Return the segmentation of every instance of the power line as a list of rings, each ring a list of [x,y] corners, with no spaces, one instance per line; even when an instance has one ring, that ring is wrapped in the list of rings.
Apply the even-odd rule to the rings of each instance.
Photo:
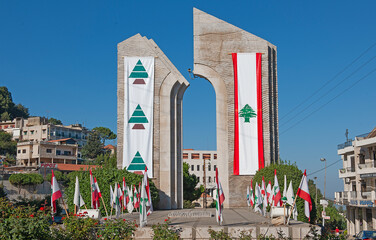
[[[280,118],[281,121],[283,119],[296,109],[298,108],[305,103],[327,85],[334,80],[345,71],[361,58],[364,55],[375,46],[376,46],[376,42],[373,44],[363,52],[349,64],[343,69],[339,72],[332,78],[328,81],[322,86],[307,98],[299,104],[292,109],[287,113]]]
[[[308,115],[293,125],[288,128],[284,131],[279,134],[281,135],[286,132],[292,128],[296,126],[303,121],[315,113],[320,110],[331,102],[335,100],[336,98],[340,96],[347,91],[353,87],[358,83],[366,78],[374,72],[376,71],[376,68],[374,68],[374,69],[355,82],[347,88],[345,89],[334,97],[324,104],[319,107],[319,108],[312,112]]]
[[[309,174],[306,175],[309,176],[310,176],[319,172],[325,170],[325,167]],[[326,166],[326,168],[327,168],[334,165],[340,161],[342,161],[342,159],[340,159],[336,161],[335,162],[330,164],[331,165]]]
[[[316,100],[307,106],[302,110],[297,113],[292,117],[288,119],[288,120],[284,123],[279,126],[283,126],[285,125],[291,120],[305,111],[310,107],[319,101],[324,97],[330,93],[333,90],[345,81],[351,77],[360,70],[368,64],[373,60],[376,58],[376,55],[363,64],[353,72],[345,78],[330,89],[325,93],[322,95]]]

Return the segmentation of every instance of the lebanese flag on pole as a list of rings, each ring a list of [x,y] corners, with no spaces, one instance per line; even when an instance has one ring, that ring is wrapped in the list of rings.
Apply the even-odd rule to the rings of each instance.
[[[310,220],[310,211],[312,211],[312,203],[309,191],[307,178],[306,174],[306,170],[305,170],[299,187],[297,192],[297,196],[305,200],[305,214],[308,219],[309,217],[309,222]]]
[[[123,197],[124,195],[123,200],[123,207],[125,210],[129,202],[129,197],[128,188],[125,181],[125,177],[123,177]]]
[[[232,53],[234,73],[235,107],[235,120],[234,159],[234,175],[254,175],[257,170],[264,168],[263,128],[262,121],[262,72],[261,63],[262,53]]]
[[[269,205],[271,205],[272,201],[272,192],[271,185],[271,181],[269,181],[269,182],[266,189],[268,204]]]
[[[139,195],[136,187],[134,185],[134,208],[138,209],[139,207],[138,195]]]
[[[90,170],[90,179],[91,195],[91,206],[93,209],[97,209],[97,202],[98,196],[98,192],[96,188],[95,182],[93,177],[91,169]]]
[[[51,206],[52,214],[56,213],[57,208],[56,207],[56,200],[59,200],[57,199],[62,198],[62,194],[55,176],[53,171],[52,169],[51,186]]]
[[[218,178],[218,168],[216,168],[216,188],[217,186],[216,193],[216,218],[217,222],[221,225],[223,221],[223,203],[225,199],[225,198],[221,184]]]
[[[151,198],[150,187],[148,179],[147,167],[145,165],[144,179],[143,179],[144,181],[146,193],[147,194],[148,202],[146,209],[147,209],[147,216],[149,216],[153,211],[153,207]]]
[[[97,197],[96,195],[97,199],[96,197],[97,208],[101,207],[100,206],[100,202],[99,199],[102,197],[100,189],[96,179],[96,177],[94,177],[94,180],[97,191]]]
[[[254,192],[253,185],[253,181],[251,178],[250,193],[250,203],[253,208],[254,206]]]
[[[276,170],[275,168],[274,188],[273,186],[274,202],[274,206],[282,206],[281,198],[282,198],[278,182]]]

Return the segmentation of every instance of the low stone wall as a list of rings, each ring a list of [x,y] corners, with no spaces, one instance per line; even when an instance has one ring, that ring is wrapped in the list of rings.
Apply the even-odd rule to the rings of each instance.
[[[49,182],[45,182],[41,184],[36,187],[35,192],[33,192],[33,189],[29,188],[21,188],[21,190],[19,193],[19,189],[15,186],[10,183],[9,180],[2,180],[4,181],[0,181],[0,184],[3,184],[5,193],[7,194],[8,199],[12,200],[16,200],[21,198],[36,199],[44,199],[47,195],[51,195],[51,185]]]

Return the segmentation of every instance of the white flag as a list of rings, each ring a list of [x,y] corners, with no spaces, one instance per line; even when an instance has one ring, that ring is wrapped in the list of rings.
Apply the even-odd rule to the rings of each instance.
[[[250,197],[249,186],[247,186],[247,202],[248,208],[250,205]]]
[[[111,184],[110,186],[110,204],[113,209],[113,206],[114,202],[113,197],[114,193]]]
[[[145,227],[147,223],[147,210],[146,208],[149,203],[145,187],[145,182],[143,178],[141,187],[140,192],[141,190],[140,204],[140,227]]]
[[[291,206],[293,205],[295,198],[294,191],[293,193],[292,181],[290,181],[290,183],[286,193],[287,203]],[[293,216],[294,220],[297,220],[298,212],[297,213],[297,209],[298,208],[294,207]]]
[[[284,184],[283,197],[286,197],[287,185],[286,175],[284,175]]]
[[[130,189],[128,189],[129,195],[129,199],[130,197],[127,207],[127,209],[129,213],[132,213],[134,208],[134,199],[133,188],[131,184]]]
[[[83,206],[85,204],[81,194],[80,193],[79,183],[78,176],[76,176],[75,192],[74,197],[74,205],[76,205],[78,209],[79,210],[81,206]]]
[[[254,211],[257,212],[257,211],[261,213],[263,216],[263,208],[264,210],[263,203],[263,198],[261,192],[261,190],[258,184],[256,184],[255,195],[255,206]]]

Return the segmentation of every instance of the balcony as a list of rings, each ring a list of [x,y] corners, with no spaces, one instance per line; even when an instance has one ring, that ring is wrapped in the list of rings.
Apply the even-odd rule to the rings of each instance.
[[[354,191],[345,191],[343,192],[335,192],[335,197],[336,203],[342,205],[361,206],[365,207],[366,206],[371,207],[375,207],[376,193],[375,191],[362,191],[358,192]]]
[[[347,147],[352,146],[353,139],[352,141],[351,139],[349,140],[344,143],[337,145],[337,148],[338,150],[343,149]]]
[[[339,178],[343,178],[355,176],[356,172],[355,174],[355,167],[348,167],[340,169],[339,170]]]
[[[368,162],[363,164],[358,164],[357,174],[365,174],[376,173],[376,169],[375,164],[372,160],[372,162]]]

